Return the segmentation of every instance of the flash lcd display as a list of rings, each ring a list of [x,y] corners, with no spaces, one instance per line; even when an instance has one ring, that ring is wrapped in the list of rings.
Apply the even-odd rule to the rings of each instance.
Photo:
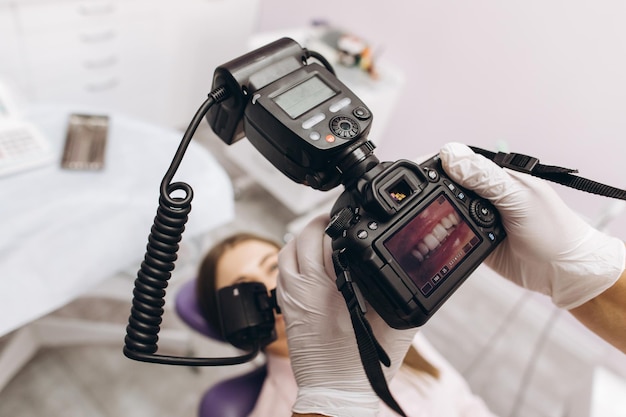
[[[317,76],[314,76],[295,86],[283,93],[277,96],[272,100],[293,119],[295,119],[335,95],[337,93],[332,89]]]

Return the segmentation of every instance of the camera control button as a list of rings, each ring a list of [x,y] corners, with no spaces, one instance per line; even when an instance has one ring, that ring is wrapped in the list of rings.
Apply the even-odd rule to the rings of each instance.
[[[493,207],[490,203],[484,200],[477,199],[470,202],[470,214],[479,226],[484,227],[491,227],[495,223],[496,217],[495,209]]]
[[[368,232],[365,230],[362,229],[357,232],[357,237],[360,239],[366,239],[368,236]]]
[[[449,190],[453,192],[456,192],[456,186],[452,183],[446,180],[444,180],[444,183]]]
[[[429,282],[428,282],[420,288],[421,292],[425,295],[429,295],[429,294],[433,289],[434,288],[432,284]]]
[[[305,129],[309,129],[325,119],[326,118],[325,114],[321,113],[318,113],[306,120],[302,123],[302,128]]]
[[[368,223],[368,228],[371,230],[377,230],[378,228],[378,223],[376,221],[372,221]]]
[[[311,133],[310,131],[309,137],[311,140],[316,141],[320,139],[321,137],[320,133],[316,131],[312,131]]]
[[[345,97],[340,100],[332,104],[329,108],[330,112],[335,113],[342,109],[350,104],[351,104],[351,100],[349,97]]]
[[[438,181],[439,179],[439,175],[437,171],[432,169],[427,169],[426,172],[427,177],[429,181],[434,182]]]
[[[371,116],[371,112],[370,114],[369,110],[364,107],[361,106],[356,108],[353,111],[354,116],[361,120],[365,120],[370,118]]]
[[[331,217],[330,222],[325,231],[325,233],[333,239],[337,238],[343,235],[345,231],[349,228],[354,218],[353,212],[349,208],[345,207]]]
[[[351,139],[355,137],[359,134],[359,124],[354,120],[350,118],[342,116],[338,116],[333,118],[330,122],[330,128],[333,133],[340,138],[345,139]]]

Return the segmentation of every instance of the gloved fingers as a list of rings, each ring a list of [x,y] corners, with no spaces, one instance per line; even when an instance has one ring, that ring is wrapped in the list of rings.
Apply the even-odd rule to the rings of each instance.
[[[299,270],[296,249],[296,242],[292,240],[282,247],[278,255],[279,271],[276,291],[278,304],[284,314],[287,309],[287,302],[293,302],[293,297],[287,296],[292,292],[296,292],[300,281],[293,278],[299,276]]]
[[[336,276],[332,260],[332,242],[329,236],[325,234],[325,229],[329,223],[330,219],[328,215],[320,215],[312,220],[303,230],[297,239],[297,245],[298,263],[301,273],[308,275],[313,275],[318,278],[323,280],[327,280],[332,283],[332,287],[336,289],[335,284]]]
[[[440,154],[443,166],[452,179],[460,185],[475,192],[480,196],[489,200],[494,204],[502,216],[503,223],[512,243],[512,249],[520,256],[540,260],[550,260],[555,255],[554,251],[568,243],[569,239],[575,240],[579,236],[584,235],[588,225],[565,204],[553,189],[544,181],[530,175],[504,169],[480,155],[476,154],[467,146],[459,143],[450,143],[443,147]]]
[[[279,273],[277,293],[279,306],[284,310],[289,310],[286,305],[291,303],[291,310],[300,311],[305,311],[315,316],[326,313],[323,307],[327,307],[329,296],[333,295],[336,290],[333,277],[328,276],[325,267],[325,247],[329,247],[330,243],[325,243],[324,229],[328,221],[328,216],[320,216],[309,223],[296,238],[286,244],[279,254]]]
[[[277,292],[278,303],[283,311],[288,329],[303,326],[308,328],[291,332],[290,338],[314,331],[324,331],[329,338],[333,337],[337,339],[350,335],[352,327],[348,311],[341,293],[337,290],[331,256],[331,242],[329,237],[324,234],[324,230],[328,222],[328,216],[321,216],[311,221],[294,240],[290,241],[279,254],[279,276]]]
[[[468,146],[460,143],[448,143],[441,148],[440,155],[443,167],[452,180],[465,188],[472,190],[482,197],[491,201],[495,204],[499,203],[502,198],[511,194],[517,191],[517,185],[505,170],[486,158],[473,152]]]
[[[547,182],[527,174],[501,168],[482,156],[474,153],[466,146],[455,142],[444,146],[440,153],[442,165],[453,181],[491,201],[498,209],[508,237],[486,260],[487,264],[502,275],[526,288],[549,295],[557,306],[571,309],[608,287],[620,276],[624,263],[624,245],[619,239],[611,238],[595,230],[568,206]]]
[[[278,303],[282,310],[286,326],[292,367],[299,387],[329,387],[367,393],[371,391],[358,357],[354,355],[357,349],[351,321],[345,303],[334,282],[334,272],[331,276],[327,271],[327,266],[330,261],[330,239],[324,235],[324,229],[328,221],[328,216],[315,219],[306,226],[297,237],[288,243],[279,254],[279,277],[277,291]]]
[[[311,274],[315,281],[321,278],[325,275],[325,251],[329,244],[325,242],[324,228],[328,222],[328,216],[319,216],[306,225],[296,238],[287,243],[279,253],[279,267],[288,274],[300,274],[304,275]],[[301,282],[298,280],[294,282],[289,282],[284,279],[282,285],[286,288],[298,285],[315,285],[311,280],[301,280],[306,282]]]

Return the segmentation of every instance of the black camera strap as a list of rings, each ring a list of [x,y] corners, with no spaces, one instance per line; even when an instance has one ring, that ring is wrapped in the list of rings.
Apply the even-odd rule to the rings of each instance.
[[[352,280],[343,251],[339,250],[333,253],[333,263],[337,277],[336,282],[337,287],[343,296],[349,311],[363,367],[369,382],[376,394],[393,410],[402,417],[407,417],[391,393],[381,367],[381,363],[388,367],[392,364],[389,357],[377,340],[365,315],[366,311],[365,301],[356,283]]]
[[[537,158],[526,155],[515,153],[494,152],[475,147],[470,147],[474,152],[483,156],[500,166],[528,174],[572,188],[582,191],[617,199],[626,200],[626,191],[575,175],[579,170],[540,164]]]

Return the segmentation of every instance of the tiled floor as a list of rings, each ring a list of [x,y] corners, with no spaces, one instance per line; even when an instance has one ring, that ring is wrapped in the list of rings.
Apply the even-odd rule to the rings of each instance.
[[[553,314],[553,308],[540,297],[531,296],[490,273],[478,270],[427,325],[424,331],[434,344],[467,378],[475,392],[481,395],[497,415],[533,417],[574,417],[575,395],[586,395],[593,365],[603,365],[626,376],[626,358],[583,330],[564,313]],[[191,368],[149,364],[132,361],[122,355],[120,345],[94,345],[48,348],[40,351],[0,394],[0,417],[62,416],[117,417],[195,416],[198,399],[203,391],[223,376],[241,372],[251,364],[222,368]],[[180,260],[171,283],[172,289],[193,276],[199,257],[213,241],[236,230],[250,230],[267,234],[277,239],[283,238],[288,224],[295,216],[257,187],[253,185],[237,192],[236,220],[199,239],[184,243]],[[53,314],[64,318],[79,317],[121,324],[126,323],[131,302],[83,299],[72,303]],[[225,356],[233,353],[231,348],[190,333],[190,341],[181,349],[203,356]],[[167,310],[163,327],[167,329],[186,329],[173,311]],[[234,179],[242,178],[240,173],[224,159],[224,166]],[[211,150],[219,157],[221,143],[207,142]],[[132,281],[136,266],[119,275]],[[534,368],[528,367],[532,360],[537,362]]]

